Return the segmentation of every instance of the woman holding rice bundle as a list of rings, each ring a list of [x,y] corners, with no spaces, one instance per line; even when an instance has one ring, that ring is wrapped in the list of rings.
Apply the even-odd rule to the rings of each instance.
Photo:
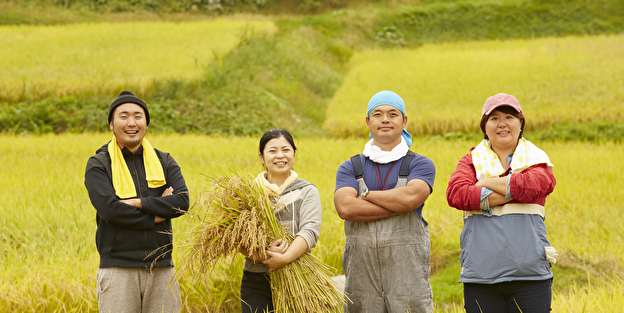
[[[522,137],[525,121],[522,110],[517,99],[511,95],[500,93],[486,99],[483,109],[480,126],[485,139],[462,158],[450,178],[446,194],[449,205],[464,212],[464,225],[460,239],[462,249],[460,259],[462,268],[459,282],[464,283],[464,298],[466,312],[551,312],[552,281],[551,262],[555,262],[556,251],[548,242],[544,223],[546,198],[554,189],[556,182],[550,161],[546,153]]]
[[[244,271],[241,286],[241,304],[242,312],[269,312],[273,311],[272,295],[268,271],[277,269],[294,261],[316,245],[320,232],[322,213],[319,193],[315,186],[311,183],[299,178],[297,173],[292,170],[294,165],[296,148],[292,136],[288,131],[281,129],[273,129],[268,131],[261,137],[259,145],[259,156],[266,170],[257,176],[256,182],[265,188],[275,206],[275,214],[280,223],[295,238],[289,245],[285,240],[279,239],[272,243],[266,252],[267,258],[263,259],[258,253],[251,255],[241,248],[240,252],[245,255]]]

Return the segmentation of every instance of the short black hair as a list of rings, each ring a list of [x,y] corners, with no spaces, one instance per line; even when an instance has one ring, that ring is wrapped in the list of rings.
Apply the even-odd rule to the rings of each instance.
[[[294,152],[297,150],[292,136],[287,130],[283,129],[273,129],[266,131],[261,138],[259,144],[259,151],[261,155],[263,155],[264,149],[269,141],[273,139],[284,137],[289,143],[293,148]]]

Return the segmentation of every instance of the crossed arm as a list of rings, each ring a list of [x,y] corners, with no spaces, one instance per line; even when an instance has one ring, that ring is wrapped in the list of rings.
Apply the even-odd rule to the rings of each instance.
[[[536,201],[540,201],[544,202],[546,197],[553,191],[556,184],[556,180],[553,173],[552,168],[544,164],[537,164],[521,172],[511,174],[511,176],[486,178],[481,180],[474,185],[477,186],[483,186],[495,191],[487,198],[491,206],[500,205],[512,200],[515,200],[521,203],[531,203]],[[509,180],[509,192],[512,199],[504,199],[507,192],[507,180]],[[493,201],[492,195],[495,197]]]
[[[119,201],[139,209],[143,208],[142,207],[142,203],[140,198],[133,198],[131,199],[127,199],[119,200]],[[173,187],[169,187],[163,192],[162,197],[168,196],[173,194]],[[166,220],[167,219],[157,216],[155,216],[155,223],[160,223]]]
[[[431,187],[424,180],[414,179],[409,181],[406,186],[382,191],[370,191],[364,200],[362,196],[357,197],[357,190],[350,187],[343,187],[337,190],[334,195],[334,203],[338,214],[343,220],[347,220],[359,222],[365,222],[383,219],[394,216],[403,215],[413,210],[423,204],[431,192]]]
[[[493,192],[487,197],[489,202],[489,206],[492,207],[504,204],[514,199],[506,199],[505,196],[507,192],[507,184],[506,186],[507,177],[505,176],[503,177],[497,177],[485,178],[478,181],[475,185],[476,186],[486,187],[495,192]]]
[[[521,172],[511,174],[509,178],[509,188],[512,199],[506,199],[507,189],[507,176],[486,178],[477,181],[475,177],[475,169],[470,154],[466,154],[459,162],[456,169],[450,177],[446,193],[448,204],[452,207],[462,210],[478,210],[480,205],[479,201],[480,197],[481,187],[486,187],[494,192],[487,197],[490,207],[501,205],[513,200],[521,203],[544,202],[546,196],[552,192],[556,184],[555,178],[553,174],[552,168],[544,164],[537,164]]]

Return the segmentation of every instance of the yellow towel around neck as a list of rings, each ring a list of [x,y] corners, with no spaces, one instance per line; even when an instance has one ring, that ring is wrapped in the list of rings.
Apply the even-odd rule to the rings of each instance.
[[[489,177],[497,177],[504,173],[506,169],[502,167],[497,155],[490,147],[489,140],[485,139],[474,148],[471,153],[473,163],[475,167],[477,180]],[[554,166],[545,152],[526,139],[521,138],[518,142],[515,152],[514,152],[510,166],[513,173],[521,172],[526,169],[534,165],[543,163],[550,167]],[[502,160],[505,162],[508,160]]]
[[[117,143],[115,136],[108,144],[108,152],[111,159],[111,166],[113,182],[113,186],[118,197],[122,199],[135,198],[137,195],[133,180],[120,148]],[[142,142],[143,150],[143,157],[146,174],[146,178],[149,188],[155,188],[160,187],[166,184],[163,168],[156,154],[154,149],[147,139],[143,138]]]
[[[269,195],[277,196],[278,197],[282,195],[283,191],[297,179],[299,175],[294,171],[292,169],[288,177],[285,181],[281,186],[277,186],[277,184],[273,184],[268,181],[266,177],[267,173],[266,171],[259,174],[256,178],[256,182],[260,184],[266,190]]]

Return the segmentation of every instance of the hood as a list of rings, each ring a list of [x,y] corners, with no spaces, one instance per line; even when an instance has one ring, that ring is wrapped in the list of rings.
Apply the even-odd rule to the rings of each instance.
[[[287,187],[286,188],[283,192],[284,193],[290,192],[295,190],[304,188],[305,187],[313,184],[305,180],[298,178],[295,181]]]

